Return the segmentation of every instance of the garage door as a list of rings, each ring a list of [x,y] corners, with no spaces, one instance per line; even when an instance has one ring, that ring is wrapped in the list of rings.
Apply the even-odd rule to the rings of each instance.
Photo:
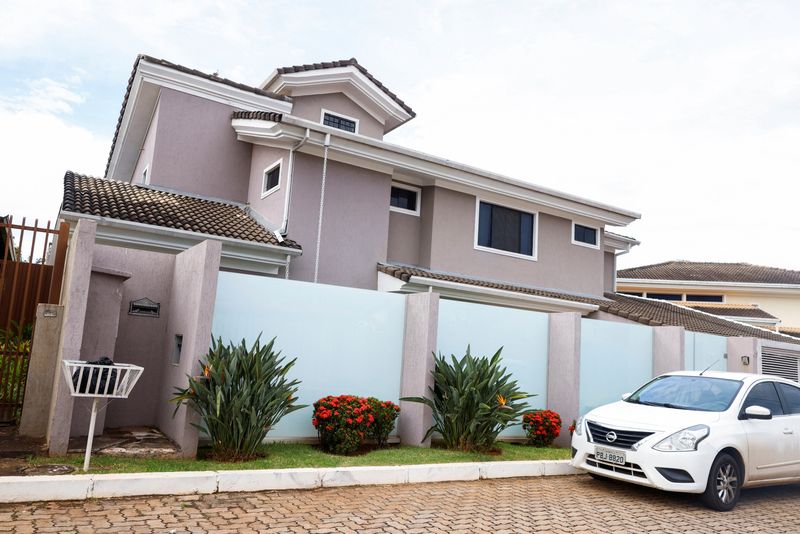
[[[762,347],[761,354],[761,373],[779,376],[794,381],[800,381],[800,352],[772,347]]]

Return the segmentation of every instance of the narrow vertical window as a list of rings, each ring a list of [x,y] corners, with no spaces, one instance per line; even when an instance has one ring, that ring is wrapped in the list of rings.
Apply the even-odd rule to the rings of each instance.
[[[262,185],[262,192],[261,194],[262,198],[279,188],[280,182],[280,174],[281,166],[279,161],[278,163],[264,170]]]

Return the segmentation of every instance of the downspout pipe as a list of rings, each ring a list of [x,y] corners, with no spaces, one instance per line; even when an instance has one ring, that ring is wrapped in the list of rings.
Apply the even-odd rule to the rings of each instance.
[[[323,168],[322,173],[321,190],[319,211],[316,246],[314,273],[313,282],[317,284],[318,280],[320,258],[321,238],[322,225],[323,219],[326,179],[327,172],[328,152],[330,144],[330,134],[325,134],[324,145]]]
[[[284,236],[288,234],[288,225],[290,204],[293,178],[295,152],[309,140],[310,134],[310,129],[306,127],[306,131],[304,137],[290,149],[288,166],[286,190],[284,210],[283,211],[283,219],[278,232]]]

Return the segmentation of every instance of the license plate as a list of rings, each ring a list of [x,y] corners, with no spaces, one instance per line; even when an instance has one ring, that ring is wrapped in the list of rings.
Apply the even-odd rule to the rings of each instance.
[[[625,452],[603,447],[595,446],[595,455],[596,459],[602,461],[618,465],[624,465],[626,462]]]

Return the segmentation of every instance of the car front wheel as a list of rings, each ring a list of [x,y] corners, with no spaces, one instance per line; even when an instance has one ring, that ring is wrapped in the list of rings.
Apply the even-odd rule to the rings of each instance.
[[[704,503],[711,508],[720,511],[730,511],[737,505],[740,495],[742,480],[741,468],[738,461],[728,453],[718,455],[712,466],[710,472],[706,490],[703,496]]]

